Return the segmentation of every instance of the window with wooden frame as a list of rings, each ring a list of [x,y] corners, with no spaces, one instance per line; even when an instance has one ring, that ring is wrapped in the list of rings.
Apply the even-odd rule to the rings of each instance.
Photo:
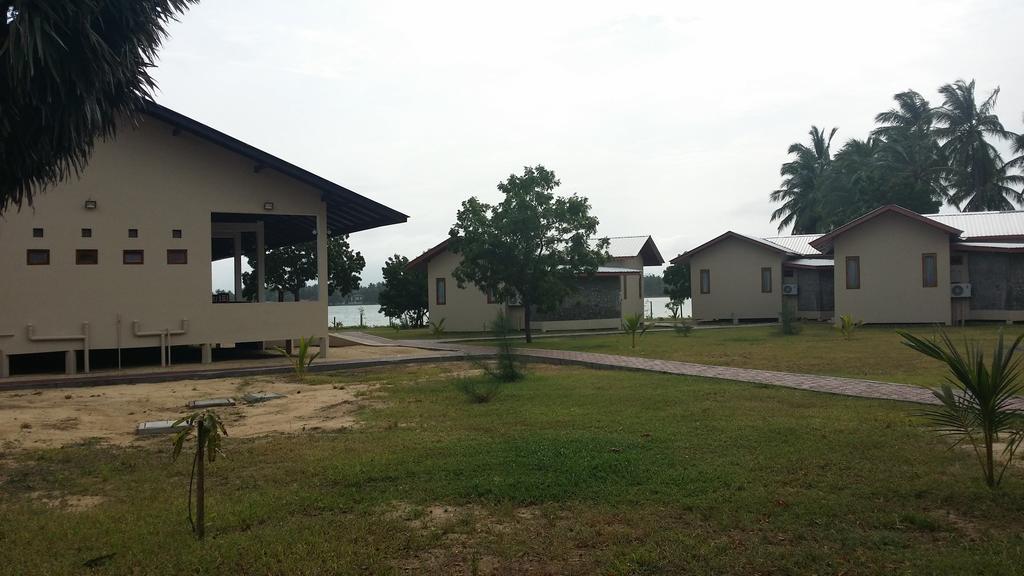
[[[26,255],[26,261],[27,265],[50,265],[50,250],[46,249],[28,249]]]
[[[638,277],[638,298],[643,299],[644,293],[643,286],[644,288],[644,280],[642,272]]]
[[[711,270],[706,269],[700,270],[700,294],[711,294]]]
[[[937,254],[933,253],[924,253],[922,256],[922,287],[938,287],[938,282],[937,259]]]
[[[184,265],[188,263],[188,251],[184,249],[169,249],[167,252],[167,265]]]
[[[76,252],[76,260],[75,258],[76,265],[98,265],[98,250],[94,249],[78,249]]]
[[[435,283],[435,304],[440,305],[446,305],[446,278],[436,278]]]
[[[761,293],[772,293],[772,267],[761,267]]]
[[[140,265],[144,264],[144,250],[123,250],[123,265]]]
[[[858,256],[847,256],[845,260],[845,271],[846,275],[845,282],[846,289],[860,289],[861,285],[861,277],[860,260]]]

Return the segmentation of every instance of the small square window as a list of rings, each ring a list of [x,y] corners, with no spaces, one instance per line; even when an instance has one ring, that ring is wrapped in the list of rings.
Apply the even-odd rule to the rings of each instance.
[[[91,238],[92,236],[92,229],[90,228],[82,228],[81,231],[81,237],[84,238]]]
[[[44,236],[44,229],[42,228],[33,228],[32,234],[34,238],[43,238]]]
[[[167,252],[167,264],[172,265],[186,265],[188,260],[187,250],[181,249],[169,249]]]
[[[31,249],[27,251],[27,265],[50,265],[50,251],[47,249]]]
[[[98,250],[92,249],[78,249],[76,252],[76,265],[98,265]]]
[[[183,238],[182,237],[182,230],[180,229],[172,229],[172,238],[177,239]]]
[[[123,250],[123,264],[128,265],[140,265],[144,264],[144,250]]]
[[[128,237],[131,238],[138,238],[138,229],[137,229],[132,228],[128,229]]]

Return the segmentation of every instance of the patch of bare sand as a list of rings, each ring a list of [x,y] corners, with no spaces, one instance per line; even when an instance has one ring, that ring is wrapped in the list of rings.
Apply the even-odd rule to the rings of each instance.
[[[106,499],[102,496],[68,495],[55,492],[33,492],[30,497],[52,508],[68,512],[81,512],[94,508]]]
[[[231,437],[248,437],[276,433],[290,433],[305,430],[333,430],[354,426],[354,412],[369,401],[366,393],[380,385],[380,381],[344,381],[345,375],[340,375],[338,386],[301,384],[282,376],[190,380],[162,383],[0,392],[0,444],[10,448],[33,448],[56,447],[96,438],[119,445],[167,440],[168,436],[137,437],[135,430],[138,422],[154,420],[175,420],[191,412],[185,406],[187,401],[208,398],[232,397],[240,402],[236,407],[219,408]],[[281,392],[286,398],[249,406],[240,401],[245,392]]]

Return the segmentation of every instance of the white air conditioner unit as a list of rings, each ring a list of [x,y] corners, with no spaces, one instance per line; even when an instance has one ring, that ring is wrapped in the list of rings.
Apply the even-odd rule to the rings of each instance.
[[[954,298],[967,298],[971,297],[972,292],[972,288],[970,283],[953,283],[951,286],[951,296]]]
[[[784,284],[782,287],[782,293],[785,295],[798,295],[798,284]]]

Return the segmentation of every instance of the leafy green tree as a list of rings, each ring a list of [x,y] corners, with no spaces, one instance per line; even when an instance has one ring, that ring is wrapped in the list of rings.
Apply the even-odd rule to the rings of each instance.
[[[942,150],[948,160],[947,183],[951,190],[948,201],[964,211],[1013,210],[1015,205],[1024,204],[1024,195],[1011,187],[1021,183],[1021,177],[1010,173],[1010,167],[1004,165],[998,149],[990,140],[1008,140],[1014,136],[1003,127],[994,110],[1000,88],[994,90],[979,105],[975,93],[975,82],[958,81],[943,86],[938,90],[944,99],[942,106],[934,110],[937,137],[942,143]]]
[[[825,193],[825,181],[832,161],[830,148],[832,140],[838,129],[834,128],[827,133],[813,125],[809,133],[811,140],[810,146],[800,143],[791,144],[787,152],[795,158],[784,164],[779,172],[783,178],[782,186],[770,194],[771,202],[783,202],[772,214],[771,221],[779,221],[778,230],[792,226],[792,234],[800,234],[821,232],[826,228],[822,216],[822,198]]]
[[[277,292],[279,301],[283,301],[285,293],[290,293],[296,301],[300,300],[302,291],[309,282],[317,278],[316,245],[314,241],[268,250],[264,258],[266,286]],[[337,293],[343,296],[359,288],[361,279],[360,274],[365,266],[365,260],[360,252],[351,250],[347,235],[330,237],[328,244],[328,295]],[[255,295],[257,280],[255,273],[244,273],[243,278],[243,296],[250,299]],[[254,264],[250,259],[250,265]]]
[[[599,219],[591,215],[587,198],[576,195],[561,198],[553,193],[560,183],[553,172],[539,165],[535,167],[525,167],[522,175],[511,175],[497,186],[504,199],[496,205],[485,204],[475,197],[464,201],[457,215],[457,221],[450,231],[450,249],[463,257],[453,273],[460,287],[469,281],[485,291],[492,291],[500,301],[509,302],[519,298],[524,308],[524,326],[527,342],[532,341],[530,327],[533,308],[548,309],[555,306],[575,288],[575,280],[581,276],[594,274],[600,264],[609,258],[607,237],[594,242]]]
[[[149,71],[154,65],[156,54],[167,33],[166,26],[197,0],[6,0],[0,4],[6,21],[0,28],[0,154],[5,168],[0,172],[0,214],[12,204],[20,209],[24,202],[31,204],[35,193],[82,171],[91,155],[96,139],[114,136],[118,123],[130,123],[142,109],[156,85]]]
[[[390,318],[396,318],[411,327],[424,327],[428,306],[427,278],[425,269],[408,269],[409,258],[396,254],[388,258],[382,269],[384,284],[377,297],[381,313]]]
[[[689,264],[672,264],[665,269],[664,276],[664,293],[669,297],[671,301],[682,303],[691,297],[691,282]]]

